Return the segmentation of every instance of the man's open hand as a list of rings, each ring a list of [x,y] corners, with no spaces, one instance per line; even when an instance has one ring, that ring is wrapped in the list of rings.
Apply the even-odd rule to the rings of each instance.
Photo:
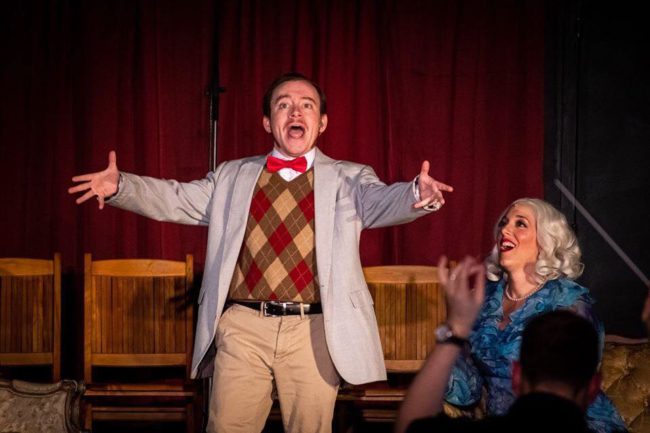
[[[115,151],[109,151],[108,166],[104,171],[74,176],[72,179],[73,182],[84,182],[68,189],[68,193],[73,194],[79,192],[86,192],[76,199],[76,203],[81,204],[96,195],[99,202],[99,209],[103,209],[105,199],[115,194],[118,189],[119,175],[119,171],[116,164],[116,155]]]
[[[413,206],[416,208],[422,208],[426,206],[431,206],[437,211],[445,202],[442,191],[453,192],[453,187],[444,183],[438,181],[429,175],[430,163],[425,160],[422,164],[421,171],[418,178],[418,184],[420,200]]]

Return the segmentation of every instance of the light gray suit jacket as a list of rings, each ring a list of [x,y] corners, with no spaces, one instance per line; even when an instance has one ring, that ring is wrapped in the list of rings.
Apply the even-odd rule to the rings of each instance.
[[[347,383],[358,384],[386,379],[386,373],[372,300],[363,276],[359,253],[360,234],[362,229],[406,223],[429,212],[412,208],[415,201],[411,182],[386,185],[378,179],[372,168],[359,164],[331,159],[317,149],[314,164],[316,258],[328,350],[339,373]],[[265,164],[265,155],[222,163],[203,179],[187,183],[143,177],[121,172],[119,192],[107,203],[158,220],[208,226],[208,241],[204,274],[198,301],[199,308],[192,367],[192,377],[210,375],[212,370],[204,368],[215,334],[219,318],[223,310],[239,253],[242,245],[253,192],[258,178]]]

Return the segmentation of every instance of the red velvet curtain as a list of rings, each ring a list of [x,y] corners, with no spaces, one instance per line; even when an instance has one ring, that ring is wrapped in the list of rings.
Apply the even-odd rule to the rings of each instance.
[[[492,227],[500,211],[517,197],[542,195],[543,111],[543,1],[448,1],[412,0],[357,1],[341,0],[307,2],[296,0],[277,1],[231,0],[219,3],[221,83],[227,90],[221,99],[218,155],[221,161],[269,151],[272,140],[262,129],[260,103],[265,86],[277,75],[288,70],[297,70],[318,80],[328,97],[329,125],[319,146],[329,156],[370,164],[385,182],[414,179],[424,159],[431,161],[431,175],[456,187],[442,211],[405,226],[365,232],[362,243],[363,264],[435,264],[441,252],[457,258],[464,254],[486,255],[492,244]]]
[[[156,257],[180,259],[187,253],[195,254],[201,263],[205,248],[205,229],[161,223],[108,207],[98,212],[96,201],[78,206],[67,192],[72,176],[106,168],[108,150],[116,149],[119,169],[154,176],[189,180],[204,176],[208,169],[209,139],[208,101],[205,95],[213,49],[214,6],[211,1],[148,1],[144,0],[78,1],[53,0],[45,1],[10,2],[2,5],[2,67],[0,71],[0,146],[0,181],[5,209],[0,217],[1,234],[0,256],[48,257],[55,251],[62,251],[64,267],[73,266],[78,274],[82,273],[83,252],[92,252],[96,258],[131,257]]]
[[[362,249],[364,264],[395,263],[434,264],[442,251],[455,258],[464,253],[485,255],[491,244],[491,227],[498,213],[516,197],[542,195],[543,89],[543,1],[397,1],[298,1],[206,0],[178,1],[115,0],[105,1],[37,0],[3,4],[0,19],[1,52],[0,81],[0,175],[4,208],[0,215],[0,256],[46,257],[61,250],[65,266],[73,265],[79,274],[83,251],[99,257],[154,257],[179,258],[190,251],[203,263],[205,229],[154,222],[116,209],[97,210],[95,202],[77,207],[66,191],[74,174],[103,169],[110,149],[117,149],[119,169],[154,176],[187,180],[202,177],[208,169],[208,100],[205,96],[213,54],[219,53],[221,84],[227,91],[221,96],[218,141],[218,161],[268,152],[272,143],[261,127],[261,98],[265,87],[277,74],[294,69],[316,78],[328,95],[330,124],[319,146],[330,156],[370,164],[385,181],[412,180],[424,159],[432,161],[432,175],[456,187],[443,211],[403,227],[369,231],[363,237]],[[218,17],[218,47],[212,46],[215,11]]]

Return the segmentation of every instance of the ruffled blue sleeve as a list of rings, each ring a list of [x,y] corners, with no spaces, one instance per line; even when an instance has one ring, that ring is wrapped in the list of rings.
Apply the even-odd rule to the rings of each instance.
[[[483,379],[470,357],[460,356],[455,364],[448,382],[445,396],[445,400],[449,403],[456,406],[470,406],[476,404],[480,399],[482,395]]]

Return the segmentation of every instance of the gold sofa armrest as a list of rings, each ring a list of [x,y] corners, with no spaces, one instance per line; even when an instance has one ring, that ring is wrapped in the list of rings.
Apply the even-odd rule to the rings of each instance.
[[[605,339],[605,348],[601,368],[603,378],[602,387],[603,391],[611,398],[631,433],[650,433],[650,344],[647,339],[632,339],[608,334]]]

